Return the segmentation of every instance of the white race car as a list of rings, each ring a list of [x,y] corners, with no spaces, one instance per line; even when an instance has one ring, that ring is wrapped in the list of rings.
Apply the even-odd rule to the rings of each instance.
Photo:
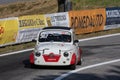
[[[31,65],[35,65],[50,66],[70,66],[71,69],[75,69],[76,68],[76,64],[77,64],[81,65],[82,61],[82,57],[81,56],[82,52],[80,48],[79,47],[79,41],[75,39],[75,37],[74,30],[68,27],[63,27],[55,26],[53,27],[46,27],[41,30],[38,36],[36,41],[36,45],[34,50],[30,55],[30,61]]]

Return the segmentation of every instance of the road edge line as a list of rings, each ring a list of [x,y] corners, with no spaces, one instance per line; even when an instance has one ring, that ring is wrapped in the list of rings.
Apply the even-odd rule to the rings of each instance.
[[[29,49],[18,51],[7,53],[1,54],[0,57],[11,55],[16,54],[18,54],[24,52],[31,51],[35,48],[30,48],[32,49]]]
[[[85,67],[79,68],[77,69],[64,74],[63,74],[60,76],[54,79],[55,80],[61,80],[66,77],[70,75],[79,71],[83,71],[84,70],[89,69],[100,66],[109,64],[117,62],[120,62],[120,59],[116,59],[114,60],[108,61],[96,64],[87,66]]]
[[[117,34],[112,34],[100,36],[88,38],[83,39],[79,39],[79,42],[84,41],[97,39],[109,37],[116,36],[120,35],[120,33],[115,33]]]

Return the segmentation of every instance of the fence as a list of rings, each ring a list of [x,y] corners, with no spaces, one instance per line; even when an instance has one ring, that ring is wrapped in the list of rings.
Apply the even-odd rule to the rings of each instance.
[[[88,33],[105,30],[117,28],[120,28],[120,7],[113,7],[111,8],[107,8],[97,9],[87,10],[73,11],[58,13],[49,14],[39,15],[31,15],[25,16],[15,17],[0,19],[0,47],[3,46],[13,44],[21,43],[25,42],[29,42],[33,39],[37,38],[37,36],[41,28],[49,26],[65,26],[70,27],[74,29],[76,34],[81,34]]]

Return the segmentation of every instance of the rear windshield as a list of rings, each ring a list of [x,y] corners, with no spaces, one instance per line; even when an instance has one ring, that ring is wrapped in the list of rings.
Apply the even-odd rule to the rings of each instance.
[[[39,42],[52,42],[50,41],[55,42],[71,42],[71,33],[67,31],[44,31],[40,33],[39,38]]]

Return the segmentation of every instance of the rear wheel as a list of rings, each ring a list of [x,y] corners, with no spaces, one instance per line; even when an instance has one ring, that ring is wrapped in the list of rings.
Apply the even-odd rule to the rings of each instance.
[[[78,60],[78,64],[77,62],[78,65],[82,65],[82,57],[79,62]]]
[[[35,68],[35,64],[30,63],[30,68]]]
[[[71,70],[75,70],[76,68],[76,64],[74,64],[70,66],[70,68]]]
[[[79,50],[79,60],[77,64],[80,65],[82,64],[82,51],[80,47]]]

